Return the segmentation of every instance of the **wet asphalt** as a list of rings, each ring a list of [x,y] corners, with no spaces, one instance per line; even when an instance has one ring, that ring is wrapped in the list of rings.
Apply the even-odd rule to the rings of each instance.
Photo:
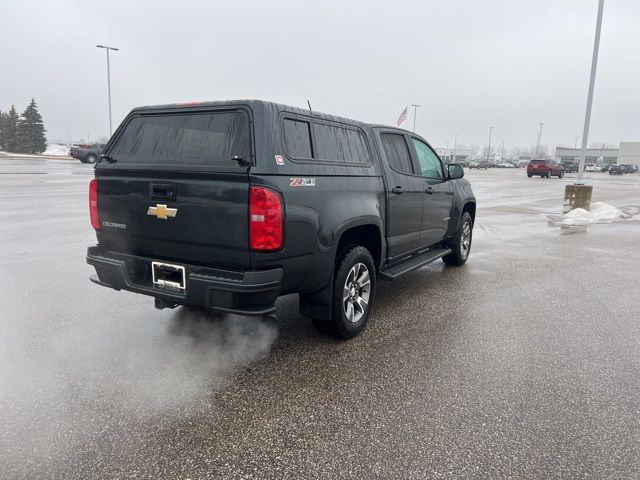
[[[548,224],[548,216],[560,213],[564,186],[573,179],[528,179],[522,169],[466,172],[479,200],[471,257],[463,268],[446,268],[440,261],[391,283],[379,283],[374,314],[365,333],[348,342],[336,342],[316,332],[309,321],[299,315],[295,295],[279,299],[276,322],[238,317],[209,317],[185,309],[157,311],[149,298],[101,288],[87,281],[92,269],[84,263],[85,248],[95,240],[87,214],[87,187],[92,167],[65,160],[0,159],[0,474],[1,478],[191,478],[603,478],[640,478],[640,215],[620,223],[592,226],[586,232],[566,234]],[[606,174],[590,174],[595,199],[621,207],[640,207],[640,174],[613,177]]]

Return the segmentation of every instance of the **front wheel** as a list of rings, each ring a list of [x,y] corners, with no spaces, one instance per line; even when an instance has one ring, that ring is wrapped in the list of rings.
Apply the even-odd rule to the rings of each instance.
[[[467,212],[463,213],[458,229],[453,239],[450,241],[448,246],[451,248],[452,252],[442,258],[443,262],[448,265],[462,266],[467,261],[470,251],[472,240],[473,221],[470,214]]]
[[[86,156],[86,163],[92,164],[96,163],[97,159],[96,155],[90,154]]]
[[[372,307],[375,293],[376,281],[376,272],[374,263],[370,253],[367,249],[361,246],[356,246],[349,249],[336,266],[334,277],[332,308],[332,315],[329,322],[314,319],[314,323],[319,330],[333,337],[341,339],[349,339],[360,333],[366,326]]]

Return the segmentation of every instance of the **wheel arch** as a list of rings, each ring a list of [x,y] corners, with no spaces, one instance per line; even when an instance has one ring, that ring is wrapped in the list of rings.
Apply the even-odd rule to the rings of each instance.
[[[379,271],[381,265],[383,244],[382,235],[382,231],[379,224],[375,222],[369,222],[344,227],[339,236],[339,240],[336,246],[334,259],[334,263],[340,260],[345,253],[345,250],[351,245],[358,245],[367,248],[371,254],[377,271]]]

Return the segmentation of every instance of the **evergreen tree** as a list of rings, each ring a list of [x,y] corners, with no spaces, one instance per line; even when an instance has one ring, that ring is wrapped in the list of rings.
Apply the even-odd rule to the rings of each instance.
[[[34,99],[32,100],[19,119],[17,123],[17,135],[16,133],[18,151],[25,153],[43,153],[46,149],[46,143],[45,130],[42,117],[39,112]]]
[[[8,113],[4,114],[4,118],[2,120],[2,131],[3,149],[10,152],[15,152],[17,145],[17,129],[18,115],[13,104]]]
[[[4,137],[4,131],[5,115],[7,115],[0,110],[0,150],[4,150],[4,146],[5,142]]]

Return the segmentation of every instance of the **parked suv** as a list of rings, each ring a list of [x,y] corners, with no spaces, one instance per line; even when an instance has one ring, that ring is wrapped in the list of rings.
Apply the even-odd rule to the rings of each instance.
[[[97,245],[88,248],[87,261],[97,269],[92,281],[102,286],[153,296],[157,308],[187,305],[247,315],[272,315],[278,295],[299,293],[301,314],[312,318],[318,329],[340,338],[350,338],[364,329],[374,304],[377,280],[391,280],[440,258],[448,265],[463,265],[469,256],[477,203],[461,166],[453,163],[445,167],[428,142],[412,132],[255,100],[136,108],[128,115],[108,143],[89,188],[90,219],[97,236]]]
[[[527,166],[527,175],[529,178],[535,175],[538,175],[542,177],[549,178],[552,176],[556,176],[561,179],[564,175],[564,169],[561,165],[557,165],[552,163],[548,160],[531,160]]]
[[[97,162],[106,144],[95,144],[87,144],[72,146],[70,150],[70,156],[79,160],[83,163],[90,163],[92,164]]]

